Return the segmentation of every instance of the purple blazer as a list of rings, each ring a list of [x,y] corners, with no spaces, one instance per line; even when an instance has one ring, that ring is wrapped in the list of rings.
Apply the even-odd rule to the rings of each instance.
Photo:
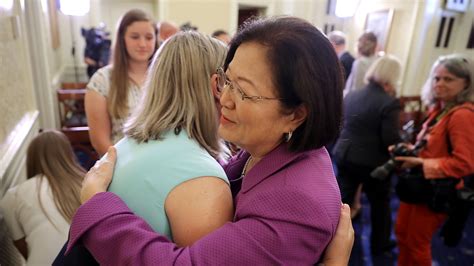
[[[340,215],[341,205],[340,193],[326,148],[293,154],[287,150],[286,144],[282,144],[266,156],[247,173],[243,180],[241,189],[235,199],[235,215],[233,220],[188,247],[180,248],[166,238],[154,232],[146,222],[133,214],[122,200],[110,192],[99,193],[79,208],[72,221],[68,251],[75,245],[82,242],[101,265],[311,265],[318,261],[335,232]],[[238,179],[249,154],[242,151],[228,163],[224,168],[230,180]]]

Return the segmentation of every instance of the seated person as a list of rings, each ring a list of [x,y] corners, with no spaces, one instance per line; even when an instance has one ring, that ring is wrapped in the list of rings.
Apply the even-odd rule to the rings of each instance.
[[[66,135],[58,131],[52,130],[40,133],[33,139],[28,148],[26,161],[27,167],[27,180],[23,183],[8,190],[0,203],[0,207],[5,215],[5,221],[15,245],[26,260],[27,265],[50,265],[68,237],[69,226],[73,215],[80,204],[79,194],[82,180],[86,172],[78,163]]]

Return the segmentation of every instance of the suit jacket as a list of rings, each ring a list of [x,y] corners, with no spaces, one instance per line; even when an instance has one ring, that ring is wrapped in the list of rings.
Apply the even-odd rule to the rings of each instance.
[[[91,252],[101,265],[117,265],[121,264],[138,265],[311,265],[318,260],[335,232],[340,214],[341,203],[340,194],[327,151],[323,148],[299,153],[289,152],[286,144],[281,144],[251,169],[243,179],[240,190],[235,199],[235,212],[234,221],[230,222],[196,242],[190,247],[180,248],[166,238],[154,232],[143,220],[132,213],[120,198],[109,192],[99,193],[79,208],[72,222],[68,250],[73,246],[83,243]],[[250,154],[241,152],[223,168],[231,181],[239,177]]]
[[[397,143],[401,141],[399,134],[399,115],[401,108],[398,99],[390,96],[377,84],[372,82],[362,89],[351,92],[344,98],[344,122],[342,132],[333,149],[333,153],[338,164],[346,162],[374,168],[384,163],[389,159],[388,146]]]
[[[345,72],[344,75],[345,80],[347,80],[351,72],[352,66],[355,59],[349,52],[345,51],[340,57],[340,61],[343,66]]]

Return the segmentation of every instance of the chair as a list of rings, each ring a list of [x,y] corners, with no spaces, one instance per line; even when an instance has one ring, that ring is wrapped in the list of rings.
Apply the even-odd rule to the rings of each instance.
[[[61,88],[64,89],[82,89],[86,88],[87,83],[80,82],[76,83],[65,82],[61,84]]]
[[[400,128],[403,128],[402,136],[407,134],[405,141],[414,141],[416,136],[414,132],[417,132],[421,125],[420,125],[425,113],[425,108],[423,104],[420,96],[403,96],[399,98],[402,111],[400,114]]]
[[[58,89],[57,92],[58,102],[60,115],[60,119],[61,127],[87,126],[87,123],[85,114],[84,101],[86,89]]]
[[[85,114],[84,101],[86,89],[57,89],[57,94],[60,116],[61,131],[67,136],[70,141],[76,155],[84,168],[88,169],[93,166],[98,157],[90,142],[89,131]]]

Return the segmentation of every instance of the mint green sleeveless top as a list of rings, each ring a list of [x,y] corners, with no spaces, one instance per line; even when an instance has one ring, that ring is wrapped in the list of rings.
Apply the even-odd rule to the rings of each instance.
[[[126,137],[119,141],[115,146],[117,150],[117,161],[114,172],[113,179],[108,191],[113,192],[126,202],[134,213],[145,219],[155,231],[166,236],[172,241],[172,237],[169,222],[166,215],[164,205],[169,192],[178,185],[188,180],[204,176],[212,176],[220,178],[229,183],[225,173],[219,163],[196,141],[190,138],[183,129],[178,136],[172,130],[163,135],[163,140],[151,140],[146,143],[139,144],[133,139]]]

